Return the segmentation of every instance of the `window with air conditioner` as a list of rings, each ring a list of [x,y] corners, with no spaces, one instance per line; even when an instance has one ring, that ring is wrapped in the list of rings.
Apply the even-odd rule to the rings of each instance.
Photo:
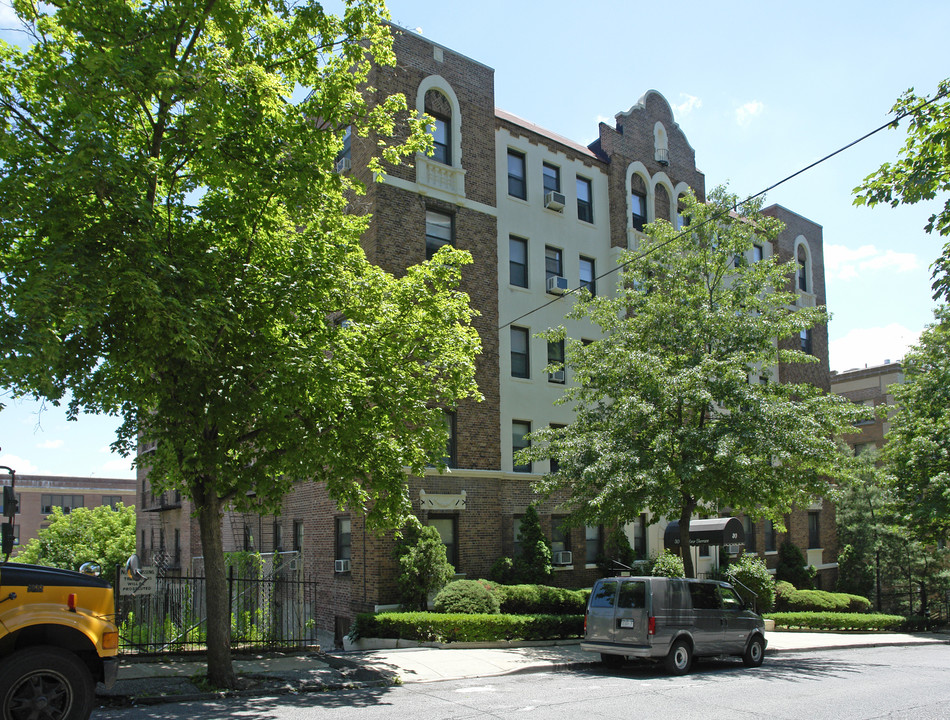
[[[556,368],[548,373],[548,382],[559,384],[564,384],[565,380],[564,359],[564,339],[547,343],[547,358],[549,366],[553,366]]]

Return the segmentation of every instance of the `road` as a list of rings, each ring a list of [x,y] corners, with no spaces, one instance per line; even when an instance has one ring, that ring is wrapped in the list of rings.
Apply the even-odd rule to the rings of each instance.
[[[733,660],[700,662],[690,676],[671,678],[654,666],[630,664],[616,670],[596,668],[430,683],[415,683],[397,687],[278,697],[246,698],[95,711],[95,720],[141,720],[149,717],[162,720],[204,720],[228,718],[255,718],[261,720],[374,720],[378,719],[425,720],[488,718],[551,720],[606,718],[673,718],[677,720],[750,719],[798,720],[904,718],[919,720],[950,718],[950,645],[853,649],[769,655],[761,668],[749,670]]]

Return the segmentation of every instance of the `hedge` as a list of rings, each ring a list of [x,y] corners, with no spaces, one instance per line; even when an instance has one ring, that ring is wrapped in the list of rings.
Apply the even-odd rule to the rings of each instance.
[[[583,635],[584,615],[552,615],[548,614],[528,615],[449,614],[422,612],[376,614],[363,613],[357,615],[349,635],[351,641],[363,638],[394,638],[418,641],[451,642],[486,642],[502,640],[543,640],[579,637]]]
[[[796,590],[789,583],[779,582],[776,586],[775,608],[781,612],[823,612],[858,613],[867,611],[870,607],[870,602],[867,598],[853,594],[829,592],[817,590]]]
[[[773,620],[777,629],[852,630],[898,630],[905,624],[905,617],[897,615],[836,612],[778,612],[764,615],[765,618]]]
[[[531,615],[548,614],[559,615],[563,614],[574,615],[585,613],[590,590],[573,590],[542,585],[497,585],[493,588],[499,599],[501,613],[510,614]]]

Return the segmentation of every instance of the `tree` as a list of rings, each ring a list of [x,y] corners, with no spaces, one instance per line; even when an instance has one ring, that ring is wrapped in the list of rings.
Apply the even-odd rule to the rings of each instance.
[[[529,505],[526,509],[519,528],[518,539],[521,551],[519,556],[515,558],[514,567],[515,576],[518,582],[532,584],[543,584],[549,581],[552,575],[552,554],[550,544],[542,530],[539,516],[536,509],[533,505]]]
[[[60,507],[54,507],[48,519],[48,526],[40,529],[37,537],[20,547],[13,560],[17,562],[43,565],[77,571],[85,562],[95,562],[101,566],[103,577],[111,583],[115,583],[115,567],[125,562],[135,551],[136,543],[135,539],[136,519],[134,506],[125,506],[120,502],[115,509],[107,505],[90,508],[76,508],[65,515]]]
[[[737,198],[717,188],[706,205],[688,197],[683,211],[690,225],[682,234],[663,220],[650,225],[640,249],[623,254],[623,274],[615,296],[582,297],[567,317],[588,318],[602,331],[602,339],[589,343],[569,339],[567,360],[576,380],[559,402],[573,404],[576,420],[565,428],[544,428],[532,434],[532,446],[523,452],[522,461],[556,457],[559,469],[540,480],[537,489],[543,493],[566,492],[571,521],[577,524],[626,523],[644,511],[680,518],[681,548],[689,548],[689,520],[698,507],[723,507],[776,520],[794,503],[826,491],[828,478],[842,474],[847,467],[835,438],[850,429],[857,412],[849,402],[806,384],[759,383],[779,363],[818,362],[816,358],[775,340],[799,339],[800,332],[826,320],[824,308],[796,308],[789,284],[791,264],[779,264],[775,255],[758,262],[746,262],[754,243],[775,239],[781,223],[759,214],[759,204],[747,203],[741,218],[733,213]],[[549,341],[565,339],[563,327],[546,333]],[[686,575],[694,575],[689,552],[684,557]]]
[[[806,558],[801,549],[787,538],[779,546],[775,580],[791,583],[797,589],[814,589],[814,570],[808,566]]]
[[[950,537],[950,307],[944,305],[935,311],[936,322],[924,330],[917,346],[908,352],[902,363],[906,382],[890,386],[896,406],[884,450],[884,458],[893,477],[893,491],[898,513],[904,517],[917,539],[931,544]]]
[[[950,192],[950,78],[940,82],[933,98],[917,96],[911,87],[897,101],[890,111],[898,117],[890,127],[897,129],[899,118],[908,117],[907,139],[895,163],[885,163],[876,171],[865,178],[862,184],[854,189],[855,197],[854,204],[873,206],[885,202],[893,207],[932,200]],[[934,299],[950,300],[950,243],[946,243],[941,256],[932,266]],[[924,229],[929,233],[936,231],[940,236],[950,236],[950,196],[944,202],[943,208],[930,216]]]
[[[370,219],[348,213],[348,202],[363,187],[332,168],[348,127],[380,148],[370,170],[432,145],[423,120],[406,115],[403,96],[384,98],[365,86],[370,65],[394,63],[383,0],[352,0],[336,18],[312,0],[207,0],[173,4],[109,0],[15,4],[32,43],[27,49],[0,45],[0,201],[5,211],[0,230],[0,385],[58,402],[69,393],[69,410],[118,414],[123,418],[114,448],[131,453],[138,442],[157,442],[148,476],[155,492],[179,487],[195,504],[207,578],[209,682],[220,687],[233,686],[221,525],[223,510],[274,512],[294,480],[321,481],[339,505],[367,515],[371,527],[400,527],[411,510],[406,471],[419,474],[445,454],[443,410],[476,393],[473,359],[479,347],[467,296],[456,289],[468,254],[444,247],[431,262],[410,268],[398,279],[369,264],[358,242]]]
[[[400,570],[397,582],[403,607],[412,610],[427,611],[429,595],[442,589],[452,578],[455,572],[454,568],[447,558],[445,545],[435,527],[422,525],[414,518],[402,532],[393,552],[399,563]]]

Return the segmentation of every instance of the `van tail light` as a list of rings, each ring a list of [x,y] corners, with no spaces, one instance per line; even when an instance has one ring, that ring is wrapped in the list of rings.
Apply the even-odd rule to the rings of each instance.
[[[648,635],[655,635],[656,631],[656,621],[654,616],[650,616],[648,619]]]
[[[587,613],[585,613],[584,618],[584,634],[586,637],[587,629]]]

